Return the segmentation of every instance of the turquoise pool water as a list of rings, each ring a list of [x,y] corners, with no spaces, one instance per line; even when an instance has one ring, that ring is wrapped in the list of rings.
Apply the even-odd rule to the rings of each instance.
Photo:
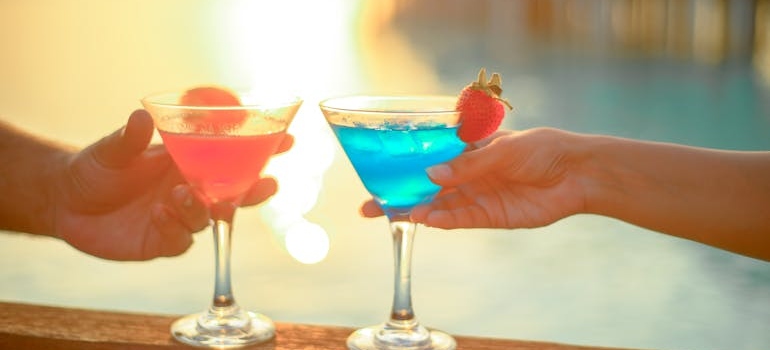
[[[481,245],[490,262],[483,270],[467,269],[473,281],[488,281],[485,287],[465,287],[489,312],[470,317],[479,329],[499,329],[497,335],[510,334],[526,338],[558,339],[590,344],[592,339],[606,339],[612,345],[661,349],[761,349],[770,345],[770,264],[665,236],[609,219],[590,216],[576,216],[539,230],[479,234],[478,239],[489,240]],[[454,40],[434,42],[431,35],[417,30],[422,25],[406,21],[403,31],[418,52],[438,68],[439,78],[448,89],[463,85],[474,67],[486,66],[488,70],[503,73],[504,96],[517,108],[504,123],[505,127],[519,129],[547,126],[588,133],[597,133],[723,149],[770,150],[770,82],[749,58],[729,58],[720,63],[706,63],[687,58],[613,51],[601,52],[523,40],[518,35],[495,35],[492,27],[470,34],[465,29],[445,34]],[[471,265],[462,255],[449,258]],[[459,323],[461,317],[449,317]]]

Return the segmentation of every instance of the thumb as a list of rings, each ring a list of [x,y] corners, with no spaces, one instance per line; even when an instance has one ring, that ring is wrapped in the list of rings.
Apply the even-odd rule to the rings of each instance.
[[[154,131],[154,126],[153,121],[148,112],[144,110],[136,110],[130,115],[126,125],[122,128],[103,138],[89,148],[93,156],[98,163],[110,168],[116,168],[126,166],[146,149],[150,142]]]

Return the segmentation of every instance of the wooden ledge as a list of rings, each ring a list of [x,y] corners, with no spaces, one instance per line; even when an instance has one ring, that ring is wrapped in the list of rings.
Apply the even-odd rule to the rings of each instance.
[[[157,315],[77,309],[14,303],[0,302],[0,349],[90,350],[95,349],[113,350],[120,349],[142,350],[155,349],[192,349],[190,347],[174,341],[169,333],[169,325],[179,316],[165,315]],[[353,328],[280,323],[276,323],[276,338],[270,342],[244,348],[266,350],[333,349],[346,350],[345,341]],[[499,350],[592,350],[613,350],[609,348],[577,346],[552,343],[467,337],[457,336],[458,349]]]

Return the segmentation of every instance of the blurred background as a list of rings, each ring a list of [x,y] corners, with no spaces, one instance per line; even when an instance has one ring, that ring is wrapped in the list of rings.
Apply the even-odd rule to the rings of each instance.
[[[293,150],[271,162],[267,171],[279,179],[281,190],[270,202],[240,211],[236,218],[233,253],[233,281],[236,297],[242,306],[264,312],[277,321],[357,327],[383,322],[388,316],[392,292],[392,249],[385,219],[361,219],[356,211],[367,195],[321,117],[317,104],[324,97],[354,93],[456,93],[483,68],[502,74],[504,94],[515,107],[503,126],[520,129],[543,126],[708,147],[748,150],[770,150],[770,1],[682,0],[442,0],[211,1],[193,0],[50,0],[28,1],[0,0],[0,117],[45,137],[83,147],[120,127],[145,94],[207,83],[264,88],[292,88],[306,99],[291,129],[298,139]],[[642,229],[612,219],[580,214],[541,229],[441,231],[420,226],[415,243],[413,288],[416,313],[424,324],[456,334],[651,349],[757,349],[770,347],[770,264]],[[55,239],[11,233],[0,234],[0,300],[101,309],[184,315],[207,308],[213,289],[213,249],[209,231],[198,234],[193,248],[179,257],[140,262],[111,262],[88,256]]]

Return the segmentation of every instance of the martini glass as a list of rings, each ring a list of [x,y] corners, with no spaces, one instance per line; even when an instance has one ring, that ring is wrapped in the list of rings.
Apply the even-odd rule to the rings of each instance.
[[[213,300],[209,308],[204,312],[183,317],[172,324],[171,333],[179,341],[193,346],[217,348],[232,348],[267,341],[274,337],[275,331],[273,322],[264,315],[244,310],[236,303],[232,292],[230,273],[231,232],[234,215],[245,194],[260,176],[262,170],[268,160],[276,151],[284,137],[286,130],[303,101],[299,97],[265,98],[245,92],[235,92],[243,105],[231,106],[186,106],[179,103],[183,91],[150,95],[142,99],[142,104],[152,117],[166,148],[184,177],[192,187],[197,198],[207,205],[210,212],[215,248],[215,284]]]
[[[383,209],[388,219],[393,240],[395,264],[395,283],[393,303],[389,320],[382,324],[357,330],[349,336],[347,343],[348,349],[363,350],[377,349],[444,350],[455,349],[456,343],[450,335],[436,330],[429,330],[420,324],[414,314],[411,297],[411,254],[416,225],[408,219],[413,206],[430,202],[441,188],[430,181],[425,171],[427,167],[450,160],[460,154],[466,146],[458,137],[459,114],[455,109],[456,97],[448,96],[348,96],[323,100],[320,107],[326,119],[365,187]]]

